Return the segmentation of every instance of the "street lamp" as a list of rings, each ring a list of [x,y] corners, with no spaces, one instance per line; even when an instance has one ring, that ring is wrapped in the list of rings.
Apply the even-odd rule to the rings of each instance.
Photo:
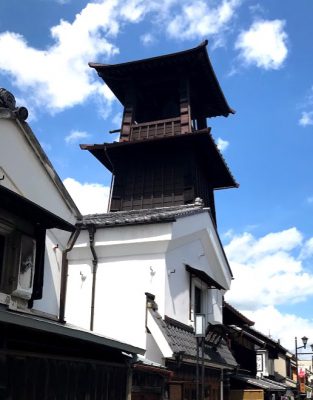
[[[197,348],[196,381],[196,400],[199,400],[199,348],[201,343],[202,355],[202,359],[201,382],[201,395],[200,400],[204,400],[204,340],[206,331],[206,327],[205,314],[195,314],[195,335],[197,342]]]
[[[295,337],[295,348],[296,366],[296,379],[297,383],[296,384],[297,398],[299,398],[299,383],[298,364],[298,350],[302,348],[305,349],[307,345],[308,339],[306,336],[304,336],[300,339],[302,340],[303,346],[298,346],[297,343],[297,337]],[[301,355],[312,355],[313,353],[313,344],[310,345],[312,352],[301,352]]]

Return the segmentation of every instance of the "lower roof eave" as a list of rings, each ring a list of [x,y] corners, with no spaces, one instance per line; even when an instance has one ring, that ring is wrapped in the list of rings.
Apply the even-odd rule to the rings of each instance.
[[[204,366],[208,368],[216,369],[221,370],[230,370],[228,371],[234,370],[237,366],[237,364],[235,365],[226,364],[214,363],[204,360]],[[197,358],[195,358],[191,356],[183,356],[181,362],[187,364],[192,365],[196,365],[197,363]],[[175,357],[170,357],[166,358],[166,361],[175,362],[177,361]],[[199,363],[201,363],[202,362],[201,355],[199,358]]]
[[[144,354],[145,350],[128,344],[124,343],[118,341],[75,326],[45,319],[16,312],[10,311],[6,309],[0,308],[0,323],[15,325],[24,328],[34,329],[34,330],[51,333],[57,335],[69,337],[73,339],[78,339],[90,343],[100,345],[124,352],[134,354]]]

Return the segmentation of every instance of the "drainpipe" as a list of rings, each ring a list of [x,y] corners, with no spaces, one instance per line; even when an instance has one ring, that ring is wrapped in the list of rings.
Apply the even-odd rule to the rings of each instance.
[[[222,367],[221,372],[220,387],[220,400],[224,400],[224,371]]]
[[[61,287],[60,291],[60,295],[59,318],[59,322],[64,323],[65,321],[64,316],[65,318],[65,312],[66,294],[67,290],[68,272],[68,264],[67,253],[71,251],[81,231],[81,226],[77,225],[75,230],[71,235],[68,241],[67,245],[65,249],[62,253]]]
[[[89,244],[92,256],[92,267],[93,265],[92,272],[92,285],[91,304],[90,325],[90,330],[93,331],[94,325],[94,312],[95,300],[96,278],[98,262],[98,258],[94,247],[95,235],[96,229],[94,225],[90,225],[88,226],[89,238]]]

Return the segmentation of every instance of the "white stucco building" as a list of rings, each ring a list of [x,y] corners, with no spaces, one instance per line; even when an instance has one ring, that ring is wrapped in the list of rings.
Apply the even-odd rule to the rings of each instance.
[[[86,328],[90,327],[92,317],[94,330],[140,347],[147,347],[146,326],[152,322],[146,312],[146,293],[152,293],[158,306],[158,311],[162,317],[167,316],[189,326],[194,326],[194,313],[205,313],[208,322],[215,324],[222,324],[222,297],[224,292],[229,289],[232,276],[208,208],[204,209],[200,203],[190,205],[149,210],[144,210],[85,216],[82,220],[80,235],[68,257],[69,261],[66,306],[66,320]]]

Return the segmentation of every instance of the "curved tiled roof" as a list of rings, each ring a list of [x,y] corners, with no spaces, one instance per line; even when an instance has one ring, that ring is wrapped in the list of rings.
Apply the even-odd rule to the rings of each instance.
[[[79,221],[78,225],[82,226],[95,225],[98,227],[108,227],[130,225],[158,223],[172,222],[179,218],[197,214],[200,213],[205,213],[209,212],[209,208],[203,208],[200,198],[199,201],[189,205],[183,205],[167,207],[148,209],[131,210],[127,211],[112,212],[101,214],[91,214],[83,216],[82,220]]]

